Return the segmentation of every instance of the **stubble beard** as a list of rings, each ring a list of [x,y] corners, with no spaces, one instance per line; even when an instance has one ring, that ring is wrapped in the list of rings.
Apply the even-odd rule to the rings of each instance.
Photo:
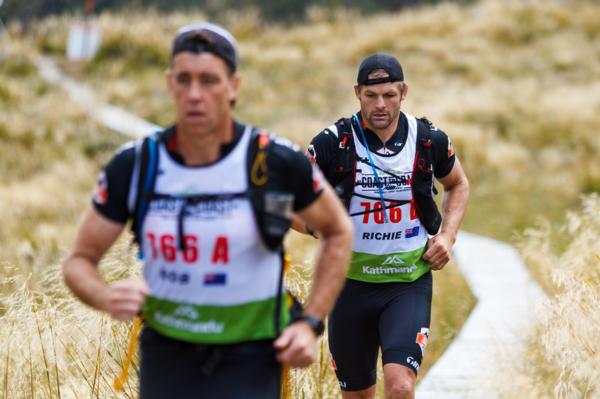
[[[393,118],[390,112],[386,112],[386,118],[382,120],[383,119],[375,119],[372,114],[368,115],[367,119],[369,123],[373,128],[380,129],[384,129],[388,128],[391,124],[393,120]]]

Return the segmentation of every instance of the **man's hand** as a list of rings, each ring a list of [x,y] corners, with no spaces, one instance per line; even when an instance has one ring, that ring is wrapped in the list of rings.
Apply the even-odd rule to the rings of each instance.
[[[422,258],[431,263],[431,270],[440,270],[449,262],[451,255],[451,251],[454,241],[446,234],[440,233],[429,240],[427,245],[428,247]]]
[[[277,359],[280,363],[288,365],[292,367],[307,367],[317,359],[317,338],[313,330],[306,322],[298,321],[287,326],[274,343],[274,347],[278,350]]]
[[[105,296],[103,303],[103,310],[109,314],[113,319],[125,321],[134,319],[139,313],[142,305],[149,292],[148,286],[145,282],[131,279],[132,280],[123,280],[115,282],[106,287]]]

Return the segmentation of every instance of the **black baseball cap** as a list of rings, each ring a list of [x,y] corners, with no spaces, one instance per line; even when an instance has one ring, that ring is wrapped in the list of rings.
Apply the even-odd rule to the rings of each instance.
[[[184,26],[179,29],[174,39],[171,54],[171,60],[177,53],[188,51],[194,53],[210,52],[220,58],[225,62],[232,73],[236,71],[238,62],[237,51],[237,43],[233,35],[224,28],[218,25],[210,23],[197,23]]]
[[[367,56],[361,63],[358,70],[357,81],[357,85],[371,85],[390,82],[404,81],[404,77],[402,68],[398,60],[392,55],[380,52]],[[387,72],[388,76],[373,79],[369,79],[368,77],[370,73],[379,69],[381,69]]]

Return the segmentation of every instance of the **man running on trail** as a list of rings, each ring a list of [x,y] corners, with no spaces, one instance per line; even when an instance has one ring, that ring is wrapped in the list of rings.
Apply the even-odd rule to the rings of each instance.
[[[121,148],[101,173],[92,206],[82,220],[73,251],[63,265],[66,284],[85,303],[119,320],[131,320],[141,313],[145,322],[141,337],[140,397],[144,399],[213,398],[279,398],[281,366],[305,367],[316,359],[317,338],[323,330],[322,320],[330,310],[343,284],[352,243],[352,225],[335,193],[320,177],[318,171],[297,147],[260,129],[234,121],[232,114],[239,87],[235,39],[224,28],[211,24],[196,24],[182,28],[174,39],[166,83],[176,107],[176,121],[173,127]],[[303,311],[292,314],[292,300],[282,285],[284,260],[282,242],[292,213],[315,228],[323,238],[321,251],[316,264],[313,287]],[[143,260],[144,281],[125,280],[107,284],[97,271],[97,264],[123,230],[128,220],[132,220],[132,229]]]
[[[329,342],[332,359],[344,398],[373,398],[375,394],[376,366],[379,347],[382,352],[386,398],[414,398],[416,378],[429,336],[432,284],[431,270],[441,270],[447,262],[467,205],[469,184],[447,135],[434,127],[425,119],[418,119],[400,110],[408,91],[401,66],[395,57],[381,52],[365,58],[359,67],[355,93],[360,103],[360,112],[348,118],[343,118],[314,137],[308,151],[346,205],[355,227],[353,252],[346,284],[329,318]],[[442,184],[444,191],[442,216],[433,200],[433,176]]]

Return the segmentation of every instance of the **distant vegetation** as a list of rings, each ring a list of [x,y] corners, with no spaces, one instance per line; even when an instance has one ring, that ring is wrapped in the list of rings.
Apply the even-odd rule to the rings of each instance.
[[[600,131],[600,120],[597,116],[600,105],[600,25],[597,20],[598,4],[585,1],[570,2],[567,8],[562,1],[555,0],[541,6],[536,3],[514,1],[505,3],[490,1],[467,7],[447,3],[440,6],[366,18],[358,14],[339,10],[334,15],[314,13],[309,23],[291,28],[278,25],[262,26],[260,16],[251,13],[230,15],[224,22],[240,40],[242,91],[237,112],[238,117],[292,137],[303,145],[322,127],[358,109],[352,90],[357,63],[367,54],[380,50],[397,54],[404,66],[410,93],[404,107],[408,112],[426,116],[451,135],[474,189],[464,228],[507,240],[544,216],[558,221],[567,207],[577,207],[581,194],[600,192],[600,169],[597,162],[600,144],[594,132]],[[107,99],[161,125],[172,122],[171,102],[165,90],[163,73],[167,63],[170,40],[178,27],[191,21],[206,20],[206,15],[177,13],[165,15],[150,11],[145,13],[103,14],[96,20],[104,32],[103,44],[96,58],[85,66],[63,66],[89,83]],[[37,45],[42,51],[62,57],[68,23],[66,18],[50,18],[36,28]]]
[[[4,16],[10,20],[28,21],[34,18],[40,18],[65,13],[83,13],[85,3],[94,3],[94,12],[101,12],[111,11],[116,12],[125,10],[134,11],[153,9],[168,12],[186,10],[192,12],[204,12],[212,18],[219,18],[232,10],[257,11],[267,21],[301,23],[311,10],[317,8],[326,9],[347,8],[367,13],[372,13],[388,11],[396,11],[410,6],[434,4],[438,3],[442,0],[384,0],[380,1],[360,0],[314,0],[302,1],[280,0],[211,0],[203,2],[188,0],[134,0],[125,2],[117,0],[98,0],[94,1],[76,0],[55,0],[50,2],[42,0],[30,0],[26,2],[15,0],[5,0],[4,10],[0,10],[0,16]],[[453,0],[456,2],[465,3],[472,0]]]

